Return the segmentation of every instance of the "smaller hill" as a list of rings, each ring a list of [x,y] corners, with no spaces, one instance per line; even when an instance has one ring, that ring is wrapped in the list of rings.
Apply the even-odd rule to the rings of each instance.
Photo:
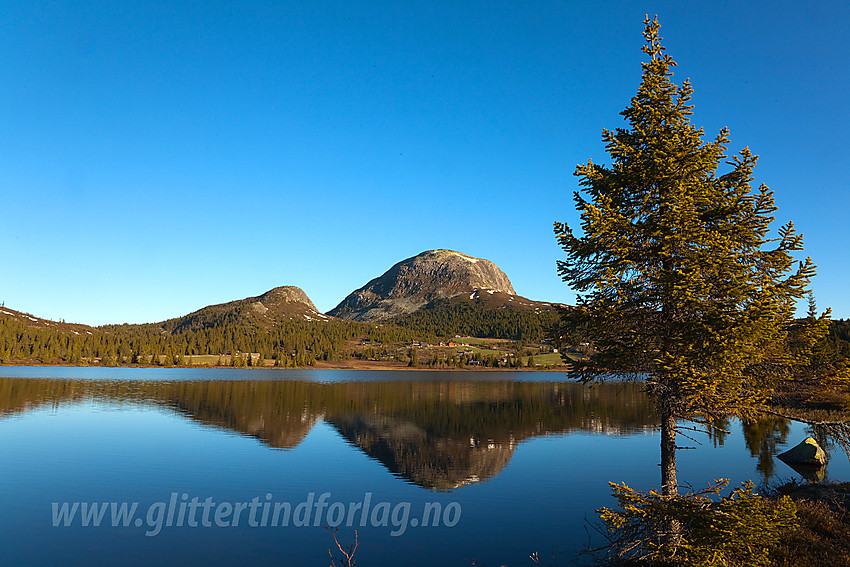
[[[185,316],[165,321],[161,325],[165,331],[172,334],[231,324],[251,326],[261,328],[268,328],[281,321],[327,321],[332,318],[320,313],[303,290],[294,286],[282,286],[273,289],[259,296],[208,306]]]

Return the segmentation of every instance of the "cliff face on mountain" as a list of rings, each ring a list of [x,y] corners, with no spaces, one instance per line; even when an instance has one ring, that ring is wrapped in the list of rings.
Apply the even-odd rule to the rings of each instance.
[[[382,320],[411,313],[435,300],[449,298],[482,290],[515,294],[510,280],[493,262],[449,250],[431,250],[397,263],[382,275],[353,292],[328,314],[336,317],[364,321]]]

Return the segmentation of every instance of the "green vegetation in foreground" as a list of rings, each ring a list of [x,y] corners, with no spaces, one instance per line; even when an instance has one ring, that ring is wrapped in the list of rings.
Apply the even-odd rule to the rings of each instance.
[[[716,566],[831,567],[850,564],[850,483],[786,484],[770,490],[763,496],[754,494],[752,484],[745,484],[723,498],[715,498],[726,483],[722,481],[697,494],[674,500],[664,499],[653,493],[646,495],[622,486],[614,486],[621,510],[602,509],[603,531],[613,544],[596,557],[598,563],[625,567],[642,565],[665,566],[688,565],[704,567]],[[669,557],[669,547],[658,545],[658,534],[665,526],[657,520],[668,517],[676,517],[684,528],[677,557]],[[626,549],[637,541],[644,541],[646,545]]]
[[[607,561],[655,565],[685,565],[697,567],[736,565],[752,567],[767,565],[772,551],[776,548],[784,535],[798,527],[796,507],[787,495],[771,501],[756,494],[752,483],[745,483],[726,496],[716,498],[729,482],[722,479],[706,489],[676,498],[665,497],[655,491],[645,494],[623,485],[611,484],[620,508],[599,510],[609,541]],[[675,539],[675,546],[666,542]]]

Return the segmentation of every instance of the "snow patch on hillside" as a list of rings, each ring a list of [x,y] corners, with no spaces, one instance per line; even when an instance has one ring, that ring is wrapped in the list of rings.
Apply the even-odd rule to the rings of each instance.
[[[479,262],[479,259],[467,256],[463,254],[453,251],[451,253],[467,261],[472,263],[476,263]]]

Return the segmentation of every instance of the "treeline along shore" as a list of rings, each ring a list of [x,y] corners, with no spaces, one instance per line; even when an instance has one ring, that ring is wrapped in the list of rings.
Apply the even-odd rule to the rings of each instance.
[[[237,318],[221,320],[209,325],[168,330],[169,324],[112,325],[93,327],[44,320],[4,307],[0,319],[0,364],[76,365],[234,366],[315,367],[349,367],[440,368],[451,367],[478,368],[555,367],[561,365],[561,358],[547,332],[557,324],[557,313],[512,312],[468,309],[405,317],[396,322],[367,323],[342,319],[329,319],[325,321],[283,320],[267,327],[247,323]]]

